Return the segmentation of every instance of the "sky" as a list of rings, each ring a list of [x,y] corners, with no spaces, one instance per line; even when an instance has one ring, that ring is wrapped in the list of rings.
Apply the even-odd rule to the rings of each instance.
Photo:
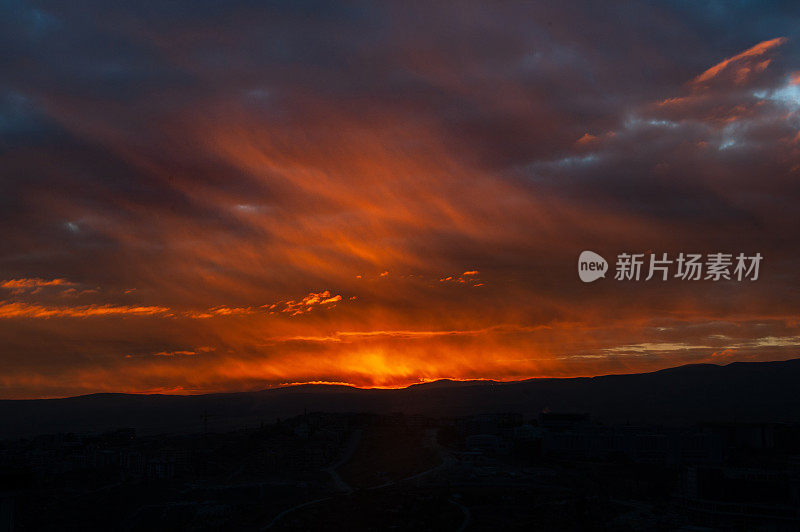
[[[192,393],[250,390],[291,383],[332,382],[367,387],[397,387],[444,378],[509,380],[649,371],[683,364],[785,359],[800,356],[800,10],[791,2],[484,2],[144,1],[0,2],[0,398],[61,397],[95,392]],[[615,280],[614,269],[618,254],[761,253],[759,278],[753,280]],[[578,254],[590,249],[609,260],[606,278],[583,284],[576,273]]]

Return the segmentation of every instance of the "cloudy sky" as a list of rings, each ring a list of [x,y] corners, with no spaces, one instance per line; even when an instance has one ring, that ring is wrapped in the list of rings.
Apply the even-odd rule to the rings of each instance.
[[[489,3],[329,2],[96,1],[0,2],[0,398],[51,397],[103,391],[192,393],[249,389],[294,382],[343,382],[363,386],[400,386],[440,378],[510,379],[646,371],[688,363],[786,359],[800,355],[800,10],[790,2],[493,2]],[[615,256],[621,253],[761,253],[759,280],[613,280]],[[589,285],[578,280],[577,256],[587,248],[609,259],[611,274]]]

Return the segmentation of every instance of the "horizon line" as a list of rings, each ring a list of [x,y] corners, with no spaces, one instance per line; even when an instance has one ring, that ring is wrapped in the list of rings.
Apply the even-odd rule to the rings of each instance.
[[[75,395],[40,397],[12,398],[0,398],[0,402],[15,401],[41,401],[71,399],[103,395],[157,396],[180,397],[198,397],[214,395],[223,395],[244,394],[293,388],[303,386],[347,387],[356,390],[403,390],[418,386],[446,381],[453,382],[467,383],[471,382],[482,383],[510,384],[536,380],[554,380],[587,379],[615,376],[640,375],[655,373],[668,370],[694,366],[707,366],[726,367],[733,364],[769,364],[796,361],[800,361],[800,355],[791,358],[770,360],[733,360],[722,363],[710,362],[700,362],[668,366],[650,371],[610,373],[564,377],[550,376],[537,376],[506,380],[487,378],[456,378],[444,377],[426,380],[402,386],[361,386],[342,381],[326,381],[322,380],[280,383],[262,388],[246,390],[211,391],[202,391],[198,393],[169,393],[165,391],[131,391],[117,392],[101,391]],[[171,391],[177,392],[179,387]]]

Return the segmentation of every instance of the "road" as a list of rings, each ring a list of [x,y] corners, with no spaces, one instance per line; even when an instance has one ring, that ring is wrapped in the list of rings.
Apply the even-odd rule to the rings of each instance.
[[[357,449],[363,433],[362,429],[355,429],[351,435],[340,458],[324,470],[332,477],[335,486],[338,491],[349,494],[353,492],[353,488],[348,483],[343,480],[336,470],[350,460]]]
[[[431,429],[427,435],[429,441],[439,452],[442,462],[438,465],[424,471],[405,478],[366,488],[368,490],[376,490],[418,479],[443,469],[455,463],[456,459],[438,444],[438,429]],[[334,463],[324,470],[332,476],[337,490],[348,496],[354,489],[337,474],[336,469],[347,462],[355,452],[361,439],[362,431],[356,429],[348,442],[341,457]],[[298,504],[281,512],[266,525],[263,530],[269,529],[287,515],[299,509],[330,500],[336,496],[332,495]],[[458,531],[463,531],[466,527],[470,520],[470,511],[460,503],[454,500],[448,501],[460,508],[465,517]]]

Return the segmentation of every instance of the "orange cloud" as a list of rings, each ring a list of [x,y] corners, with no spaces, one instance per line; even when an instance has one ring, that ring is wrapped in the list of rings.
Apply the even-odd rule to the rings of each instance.
[[[483,283],[480,283],[477,276],[481,273],[477,270],[464,271],[461,275],[455,276],[456,275],[444,277],[439,279],[440,282],[445,283],[453,283],[468,284],[474,286],[483,286]]]
[[[316,307],[331,305],[342,300],[342,296],[338,295],[332,296],[328,290],[317,293],[312,292],[307,295],[298,301],[291,300],[282,303],[283,307],[279,312],[288,313],[293,316],[309,312]]]
[[[193,356],[198,355],[196,351],[177,350],[179,351],[163,352],[154,353],[153,356],[168,356],[166,357],[175,356]]]
[[[332,295],[328,290],[317,293],[311,292],[298,301],[292,300],[258,306],[236,307],[221,305],[202,310],[179,310],[165,306],[151,305],[124,305],[102,304],[75,306],[51,306],[33,303],[13,301],[0,301],[0,318],[51,318],[70,317],[79,318],[134,315],[147,316],[183,317],[192,319],[205,320],[218,317],[254,315],[263,315],[277,311],[294,315],[302,314],[319,307],[332,307],[343,300],[341,295]],[[350,300],[355,300],[355,295]]]
[[[747,60],[761,56],[771,50],[783,45],[788,40],[784,37],[780,37],[773,39],[764,41],[738,54],[728,58],[711,67],[693,79],[691,83],[696,86],[706,83],[718,77],[728,68]],[[737,71],[736,75],[739,82],[743,81],[750,74],[749,66],[741,65]],[[769,65],[769,61],[762,61],[757,65],[757,69],[763,70]]]
[[[28,288],[36,288],[44,286],[72,286],[76,285],[64,279],[53,279],[49,280],[38,278],[23,278],[21,279],[13,279],[4,281],[0,283],[0,287],[9,289]]]
[[[69,289],[78,285],[64,279],[21,278],[2,281],[0,287],[10,290],[15,294],[23,293],[27,291],[37,291],[42,288],[49,287],[63,287]]]
[[[166,316],[171,314],[171,310],[167,307],[155,306],[126,306],[104,305],[92,305],[73,307],[51,307],[34,304],[30,304],[19,302],[0,302],[0,319],[17,318],[80,318],[104,316]]]

